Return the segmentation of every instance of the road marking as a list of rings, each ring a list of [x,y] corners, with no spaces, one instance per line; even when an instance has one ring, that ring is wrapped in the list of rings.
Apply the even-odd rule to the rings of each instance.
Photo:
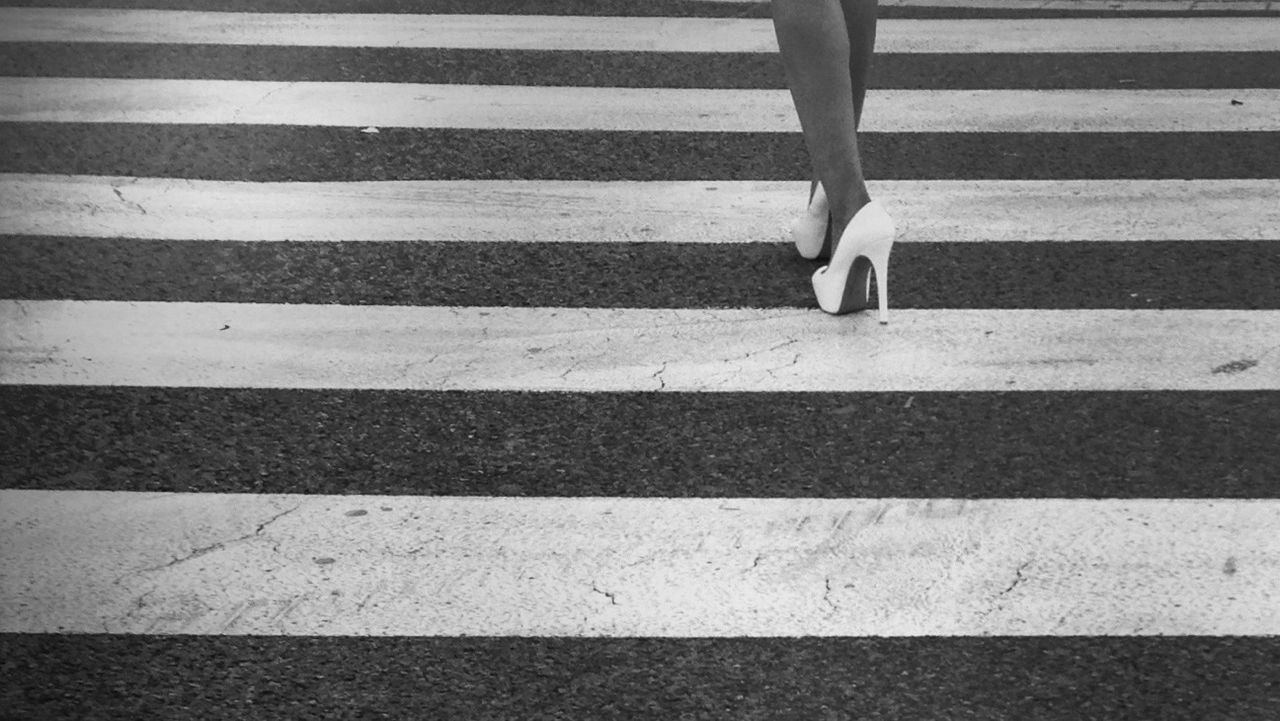
[[[771,20],[747,19],[469,15],[250,13],[147,10],[32,8],[0,8],[0,42],[83,42],[358,47],[721,53],[772,53],[778,51]],[[879,20],[876,51],[885,53],[1217,52],[1280,51],[1280,18],[1164,18]]]
[[[1136,11],[1209,13],[1216,12],[1258,12],[1275,8],[1265,0],[1048,0],[1042,4],[1035,0],[1030,0],[1040,11],[1102,12],[1107,13]],[[904,5],[916,4],[922,6],[957,7],[961,6],[969,0],[901,0]],[[990,3],[998,0],[978,0],[979,7],[991,7]]]
[[[387,83],[45,78],[1,78],[0,83],[0,122],[33,122],[243,124],[321,126],[573,130],[741,132],[799,132],[799,126],[788,90],[485,86]],[[869,93],[864,130],[871,132],[1235,132],[1280,131],[1280,89],[1233,89],[1223,90],[880,90]]]
[[[749,243],[787,241],[790,223],[800,214],[809,189],[806,181],[490,181],[246,182],[124,177],[0,174],[0,193],[7,207],[0,219],[0,234],[105,238],[262,241],[375,241]],[[901,242],[1280,240],[1280,179],[1253,180],[1161,180],[871,181],[870,189],[899,221]]]
[[[1280,500],[1006,500],[493,498],[194,494],[0,490],[0,559],[7,573],[0,595],[0,632],[140,634],[669,637],[1085,635],[1272,635],[1280,633],[1280,577],[1271,571],[1280,563]]]
[[[1243,390],[1280,389],[1280,311],[988,310],[896,310],[889,326],[878,325],[872,313],[833,318],[815,310],[429,307],[77,301],[0,301],[0,384],[208,387],[578,391],[820,391]]]

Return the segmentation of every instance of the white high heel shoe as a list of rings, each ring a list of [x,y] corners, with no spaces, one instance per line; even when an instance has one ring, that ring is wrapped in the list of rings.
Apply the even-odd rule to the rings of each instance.
[[[828,226],[830,221],[828,200],[821,182],[817,183],[812,196],[804,214],[793,224],[791,233],[793,242],[802,258],[809,259],[817,259],[824,254],[830,255]]]
[[[870,293],[871,271],[876,275],[879,307],[879,323],[888,323],[888,262],[896,231],[894,222],[878,202],[872,200],[858,212],[843,232],[829,265],[819,268],[811,279],[820,308],[830,314],[842,314],[870,307]]]

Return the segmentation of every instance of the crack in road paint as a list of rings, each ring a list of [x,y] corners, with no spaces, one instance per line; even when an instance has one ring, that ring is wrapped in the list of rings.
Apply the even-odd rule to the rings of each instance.
[[[606,591],[599,588],[593,583],[591,586],[592,591],[603,595],[607,597],[612,605],[618,605],[616,598],[616,594],[611,592]]]
[[[651,377],[659,381],[658,391],[665,390],[666,386],[663,376],[668,366],[668,362],[664,361],[661,366]]]
[[[1246,371],[1258,365],[1260,361],[1249,359],[1241,359],[1224,364],[1217,367],[1212,370],[1212,374],[1216,375],[1221,374],[1234,374]]]
[[[301,506],[299,505],[276,514],[258,525],[254,532],[232,539],[215,543],[194,549],[185,555],[174,559],[166,563],[129,572],[116,579],[115,583],[119,584],[125,577],[161,570],[175,566],[225,548],[229,545],[261,535],[265,528],[284,516],[298,510]]]
[[[842,530],[844,526],[853,515],[855,511],[849,510],[843,513],[834,526],[833,532],[838,532]]]
[[[789,363],[786,363],[779,366],[766,369],[766,374],[771,378],[776,378],[776,373],[785,369],[797,366],[800,361],[801,354],[797,352]]]
[[[801,342],[796,338],[792,338],[787,340],[773,345],[767,348],[752,350],[747,351],[739,356],[735,356],[724,359],[724,363],[730,363],[748,360],[756,356],[773,352],[794,344]]]
[[[1015,571],[1015,577],[1011,584],[998,595],[1003,596],[1014,590],[1017,586],[1026,579],[1022,572],[1033,562],[1029,560],[1020,565]]]
[[[259,525],[255,531],[254,535],[258,535],[262,533],[264,529],[284,516],[294,512],[302,506],[298,505],[276,514]]]
[[[285,90],[289,89],[298,84],[298,80],[284,84],[267,92],[250,105],[247,105],[236,108],[233,114],[233,121],[239,121],[243,112],[250,107],[256,107],[260,106],[272,96]]]
[[[890,509],[890,503],[881,503],[875,515],[872,520],[870,525],[880,525]]]
[[[577,370],[583,365],[585,361],[581,359],[574,359],[559,376],[560,380],[565,380],[572,373]]]
[[[152,587],[137,597],[122,618],[118,619],[120,623],[126,623],[131,621],[148,605],[146,602],[148,598],[157,592],[158,588]],[[114,619],[109,618],[105,618],[102,622],[104,630],[108,633],[116,633],[110,627]]]
[[[112,190],[122,203],[139,211],[143,216],[148,214],[144,207],[137,203],[129,200],[125,198],[121,190],[117,187],[113,185]]]

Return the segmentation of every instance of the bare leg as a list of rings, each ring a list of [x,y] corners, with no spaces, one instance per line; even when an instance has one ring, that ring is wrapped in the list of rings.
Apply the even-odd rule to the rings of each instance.
[[[876,36],[877,0],[841,0],[850,47],[850,60],[849,67],[856,125],[860,124]]]
[[[830,201],[833,238],[838,239],[851,218],[870,200],[863,175],[855,133],[858,117],[853,100],[856,87],[850,73],[852,64],[869,52],[860,43],[857,56],[853,54],[842,1],[855,5],[870,5],[874,13],[875,0],[772,0],[774,23],[785,70],[809,154]],[[860,85],[865,94],[865,76]]]
[[[863,109],[876,36],[878,0],[840,0],[850,45],[850,60],[849,64],[855,127],[859,127]],[[813,168],[813,182],[811,186],[810,197],[812,197],[818,178],[816,163]]]

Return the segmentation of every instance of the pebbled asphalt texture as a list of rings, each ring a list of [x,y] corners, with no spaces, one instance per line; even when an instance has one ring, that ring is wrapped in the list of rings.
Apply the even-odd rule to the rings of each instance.
[[[164,125],[95,123],[0,123],[0,172],[149,176],[248,181],[427,180],[472,179],[647,180],[799,180],[809,178],[809,163],[799,133],[643,132],[384,128],[374,135],[353,127]],[[865,173],[869,179],[1113,179],[1280,178],[1280,132],[1080,133],[974,133],[863,133],[859,138]]]
[[[716,53],[492,50],[483,49],[334,48],[123,43],[0,43],[0,76],[253,80],[257,81],[443,83],[492,85],[766,89],[787,87],[780,64],[774,55],[759,53]],[[871,89],[1227,89],[1280,87],[1280,52],[1049,53],[883,53],[875,56]]]
[[[1190,498],[1280,498],[1274,470],[1280,467],[1280,392],[580,393],[254,389],[38,387],[0,387],[0,475],[6,487],[146,491],[334,494],[693,497]]]
[[[634,639],[149,637],[143,636],[0,636],[0,665],[7,679],[31,691],[9,697],[5,718],[364,719],[368,718],[457,719],[942,719],[993,721],[1108,719],[1123,721],[1231,719],[1235,721],[1273,721],[1280,713],[1280,641],[1267,638],[859,638]]]
[[[639,308],[816,308],[808,278],[823,262],[801,260],[788,242],[738,244],[449,242],[240,242],[0,236],[0,283],[9,298],[31,299],[468,306]],[[902,243],[895,246],[891,275],[894,306],[899,308],[1170,309],[1280,309],[1280,243],[1265,241]]]

